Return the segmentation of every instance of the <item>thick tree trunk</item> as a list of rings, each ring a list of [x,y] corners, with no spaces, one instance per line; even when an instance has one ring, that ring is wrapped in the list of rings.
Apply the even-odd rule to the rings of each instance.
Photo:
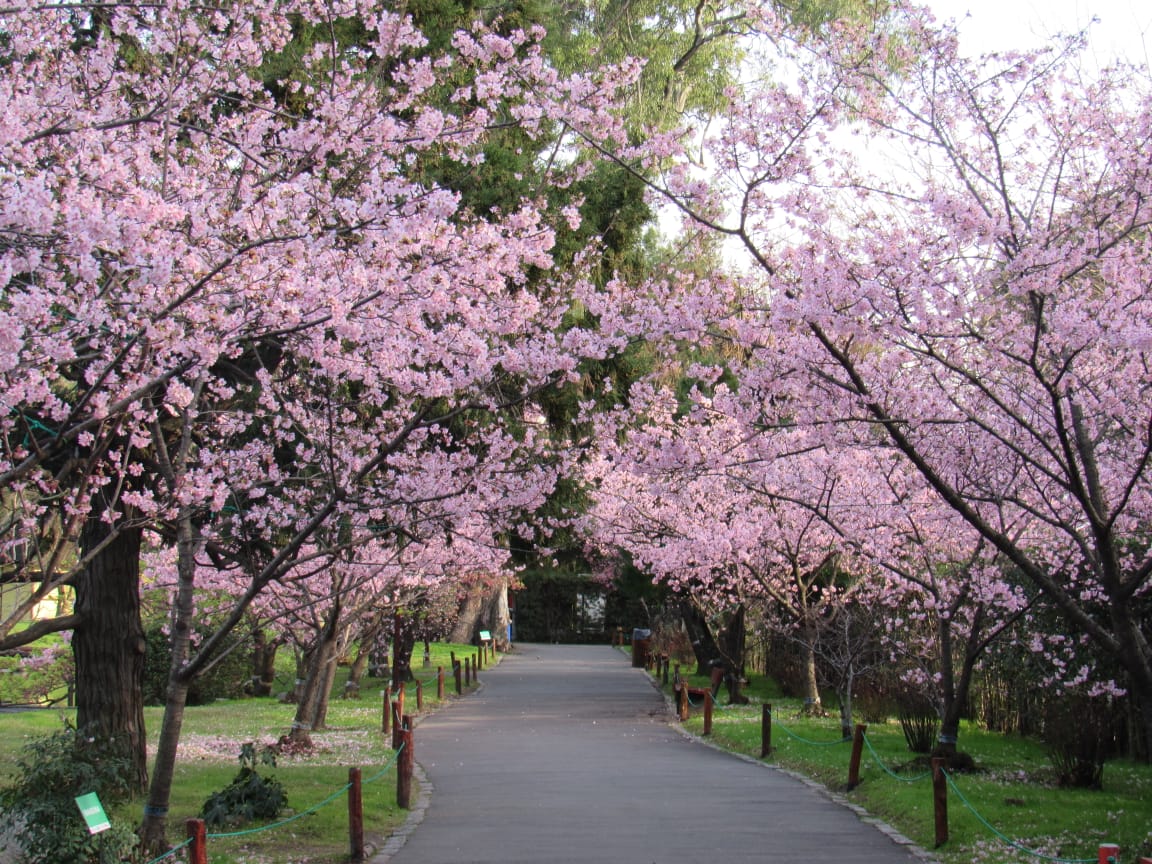
[[[142,529],[134,527],[115,529],[103,520],[103,506],[95,506],[80,535],[81,554],[108,542],[75,579],[76,613],[80,621],[73,634],[72,645],[76,668],[77,729],[100,738],[122,739],[129,749],[133,767],[132,784],[135,792],[142,792],[148,785],[146,740],[143,712],[142,686],[146,643],[140,616],[139,565]]]
[[[721,659],[721,653],[706,619],[697,605],[690,599],[685,599],[680,604],[681,617],[689,637],[697,664],[696,675],[709,676],[714,663]]]
[[[508,581],[504,579],[491,586],[476,586],[469,591],[459,611],[457,619],[448,639],[454,643],[473,644],[477,642],[480,631],[487,630],[491,635],[494,643],[499,650],[506,651],[511,646],[508,637],[511,620],[508,602]]]

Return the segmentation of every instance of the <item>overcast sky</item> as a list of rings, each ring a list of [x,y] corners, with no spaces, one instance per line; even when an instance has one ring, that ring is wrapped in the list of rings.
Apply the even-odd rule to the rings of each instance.
[[[1152,54],[1152,4],[1144,0],[926,0],[941,21],[953,18],[959,23],[962,44],[968,53],[1038,46],[1055,34],[1076,32],[1098,19],[1090,28],[1090,54],[1102,65],[1118,56],[1147,65]]]

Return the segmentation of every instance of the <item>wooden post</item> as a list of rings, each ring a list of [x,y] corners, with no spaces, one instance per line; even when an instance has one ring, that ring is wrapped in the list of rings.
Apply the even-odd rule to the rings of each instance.
[[[405,687],[402,685],[397,691],[397,714],[403,717],[406,697]]]
[[[471,658],[466,656],[463,661],[464,665],[464,684],[466,687],[471,685],[472,681],[472,675]]]
[[[386,735],[390,733],[391,729],[391,717],[392,713],[391,700],[391,689],[389,685],[382,693],[383,699],[382,733]]]
[[[1116,864],[1119,860],[1119,856],[1120,850],[1118,845],[1109,843],[1100,845],[1098,851],[1098,860],[1099,864]]]
[[[463,674],[463,670],[461,665],[458,661],[454,661],[453,666],[456,694],[461,695],[463,691],[463,682],[462,678]]]
[[[480,665],[478,655],[474,654],[473,657],[473,684],[479,684],[478,673],[480,670]]]
[[[770,703],[765,703],[762,707],[761,747],[760,758],[762,759],[768,756],[772,751],[772,738],[771,719],[772,707]]]
[[[686,682],[682,682],[680,686],[679,695],[679,718],[681,722],[687,721],[689,717],[689,709],[688,688]]]
[[[207,864],[206,831],[205,822],[201,819],[187,819],[186,824],[187,837],[191,840],[189,847],[189,864]]]
[[[948,838],[947,795],[947,780],[944,770],[947,760],[941,757],[934,757],[932,761],[932,771],[935,824],[935,844],[937,848],[945,844]]]
[[[445,700],[445,683],[444,666],[437,666],[437,699],[441,701]]]
[[[423,681],[418,680],[416,684],[416,703],[418,711],[422,711],[424,706],[423,701]]]
[[[664,654],[661,658],[662,664],[662,685],[667,686],[669,682],[669,667],[670,663],[668,655]]]
[[[400,747],[402,742],[402,725],[401,718],[403,717],[399,700],[392,702],[392,720],[393,726],[392,749],[397,751]]]
[[[363,862],[365,854],[362,795],[362,786],[361,769],[357,767],[350,767],[349,772],[348,806],[349,822],[350,860],[354,862]]]
[[[712,730],[713,708],[714,702],[711,690],[705,691],[704,714],[704,722],[703,735],[707,736],[711,734]]]
[[[864,737],[867,727],[863,724],[857,724],[855,727],[850,762],[847,788],[851,790],[860,784],[860,765],[863,749],[864,741]]]
[[[399,755],[397,765],[397,806],[402,809],[411,809],[412,778],[414,767],[414,741],[410,717],[404,717],[402,724],[402,748]]]

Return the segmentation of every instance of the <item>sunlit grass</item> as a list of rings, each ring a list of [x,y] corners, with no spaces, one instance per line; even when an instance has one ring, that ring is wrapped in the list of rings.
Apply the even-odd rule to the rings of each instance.
[[[209,837],[209,860],[215,864],[251,864],[303,862],[322,864],[347,861],[349,845],[347,797],[339,791],[348,784],[350,767],[362,770],[364,827],[368,845],[377,849],[409,814],[396,806],[396,780],[391,737],[382,734],[384,680],[364,678],[358,699],[341,699],[348,670],[343,667],[336,679],[325,729],[312,732],[315,749],[307,755],[281,755],[270,772],[285,786],[289,809],[265,831],[261,825],[238,826],[233,830],[251,832],[235,838]],[[240,768],[238,757],[242,744],[271,745],[290,730],[296,706],[273,697],[225,700],[185,709],[176,774],[170,802],[168,840],[175,844],[184,840],[186,819],[197,817],[206,798],[228,785]],[[73,709],[32,711],[0,715],[0,784],[10,776],[21,747],[31,739],[55,732],[76,715]],[[445,668],[445,699],[456,698],[449,657],[454,650],[459,660],[477,654],[474,646],[433,644],[430,665],[422,665],[423,646],[418,644],[413,657],[413,672],[423,683],[424,713],[433,712],[437,706],[436,666]],[[154,753],[163,711],[159,706],[144,709],[150,754]],[[112,816],[138,823],[143,815],[143,801],[134,801]],[[415,683],[406,686],[405,714],[417,715]],[[293,677],[288,669],[279,669],[277,692],[287,690]],[[308,815],[291,818],[330,798],[328,803]]]

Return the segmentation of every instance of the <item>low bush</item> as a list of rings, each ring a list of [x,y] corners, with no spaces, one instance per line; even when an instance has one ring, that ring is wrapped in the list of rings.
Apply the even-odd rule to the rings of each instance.
[[[0,803],[7,823],[0,832],[0,849],[15,849],[30,861],[58,864],[95,864],[106,861],[119,861],[131,855],[138,842],[132,826],[113,822],[111,829],[91,836],[75,800],[78,796],[95,792],[106,809],[127,800],[132,767],[127,748],[122,742],[90,738],[70,727],[52,735],[34,740],[23,748],[23,758],[17,759],[16,781],[0,791]]]
[[[287,804],[287,796],[282,784],[276,778],[259,774],[258,765],[275,768],[276,762],[275,751],[266,747],[258,752],[254,744],[247,743],[242,746],[239,756],[241,769],[231,783],[221,791],[212,794],[202,807],[201,816],[209,826],[218,827],[224,825],[238,824],[259,819],[275,819]]]

